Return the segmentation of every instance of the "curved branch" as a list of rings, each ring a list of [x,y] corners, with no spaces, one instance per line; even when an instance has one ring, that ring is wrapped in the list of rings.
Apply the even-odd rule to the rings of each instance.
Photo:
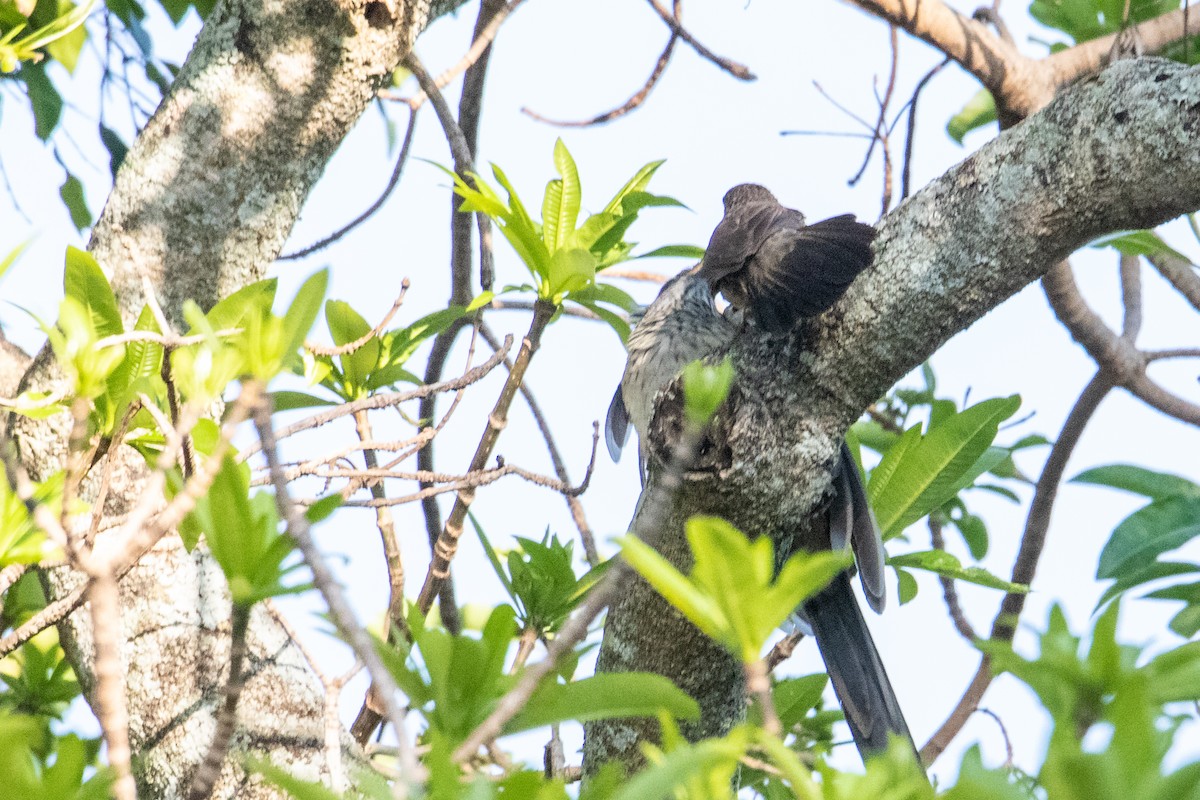
[[[626,114],[642,105],[665,72],[679,37],[678,29],[673,28],[670,38],[660,55],[650,75],[641,88],[620,106],[585,120],[570,121],[556,120],[545,117],[526,107],[521,108],[521,112],[538,121],[561,127],[588,127],[606,123]],[[681,24],[681,0],[674,0],[674,19]]]

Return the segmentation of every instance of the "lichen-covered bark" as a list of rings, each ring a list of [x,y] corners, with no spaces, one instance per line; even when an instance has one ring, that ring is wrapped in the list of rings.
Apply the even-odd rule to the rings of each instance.
[[[126,157],[91,242],[91,250],[110,277],[127,321],[145,302],[143,287],[147,280],[172,323],[182,328],[182,304],[189,298],[206,308],[232,291],[262,277],[286,239],[308,193],[333,152],[428,22],[464,0],[227,0],[214,9],[174,85]],[[141,798],[171,798],[185,795],[193,770],[207,748],[228,656],[229,601],[223,576],[203,551],[187,555],[173,538],[160,543],[121,584],[122,627],[134,765]],[[247,752],[268,756],[286,769],[316,778],[324,767],[321,693],[292,643],[266,614],[255,614],[249,635],[252,675],[241,698],[234,759]],[[36,478],[60,468],[66,446],[62,419],[46,424],[17,419],[11,428],[23,461]],[[90,625],[85,611],[60,624],[61,639],[90,699],[94,685]],[[142,479],[135,458],[119,470],[105,513],[120,514],[138,496]],[[278,792],[249,783],[240,769],[228,765],[213,797],[276,797]],[[70,569],[59,569],[43,576],[51,600],[70,592],[80,577]],[[58,378],[45,350],[23,384],[48,389]]]
[[[734,345],[736,387],[715,435],[729,446],[729,461],[693,475],[679,501],[692,513],[717,513],[747,531],[789,543],[825,495],[840,438],[864,408],[949,339],[1089,240],[1116,230],[1151,227],[1200,206],[1200,71],[1157,59],[1121,62],[1071,88],[1044,110],[1011,129],[901,205],[881,222],[874,263],[832,310],[787,341],[743,334]],[[610,610],[599,658],[600,669],[655,669],[691,690],[707,715],[699,730],[724,730],[738,718],[742,690],[741,675],[718,664],[715,680],[696,691],[696,672],[711,667],[713,648],[697,630],[683,622],[666,630],[664,604],[643,585]],[[584,759],[589,772],[608,758],[638,764],[637,741],[654,730],[628,721],[604,721],[588,725]],[[655,542],[680,567],[688,563],[682,532],[683,513],[677,513]]]

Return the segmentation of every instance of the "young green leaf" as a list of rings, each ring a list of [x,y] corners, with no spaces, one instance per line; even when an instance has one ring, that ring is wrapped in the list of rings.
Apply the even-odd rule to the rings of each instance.
[[[906,527],[944,504],[976,476],[986,470],[988,462],[979,463],[996,436],[1000,423],[1015,414],[1021,399],[1015,396],[985,401],[946,418],[922,437],[916,427],[909,429],[892,447],[872,474],[867,491],[884,537],[896,536]]]
[[[523,710],[505,726],[505,734],[514,733],[569,720],[583,722],[609,718],[632,717],[653,717],[665,713],[679,720],[694,720],[699,718],[699,705],[669,680],[659,675],[642,672],[604,673],[565,684],[546,682],[538,689]]]
[[[69,245],[66,252],[64,278],[64,292],[66,296],[75,300],[88,311],[92,320],[92,325],[98,338],[120,334],[124,329],[114,293],[107,278],[92,255]]]
[[[1026,594],[1029,590],[1028,585],[1013,583],[1002,579],[979,567],[964,567],[957,557],[943,550],[929,550],[888,557],[888,564],[894,567],[925,570],[942,576],[1012,593]]]

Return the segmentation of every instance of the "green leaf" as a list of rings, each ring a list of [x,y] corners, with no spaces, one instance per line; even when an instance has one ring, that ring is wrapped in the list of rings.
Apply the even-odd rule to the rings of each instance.
[[[48,54],[63,65],[70,74],[74,73],[80,52],[88,37],[88,32],[81,19],[79,24],[72,27],[45,45],[45,49]],[[72,20],[77,7],[68,0],[58,0],[58,15],[60,19]],[[82,13],[86,14],[95,2],[86,2]]]
[[[327,269],[322,269],[310,276],[301,286],[283,318],[285,339],[283,352],[286,356],[299,350],[312,327],[320,310],[327,289],[329,273]]]
[[[628,535],[617,538],[623,558],[669,602],[703,632],[711,638],[718,639],[725,622],[718,605],[713,599],[708,597],[656,551],[635,536]]]
[[[619,717],[653,717],[665,713],[682,720],[699,719],[699,705],[664,676],[643,672],[621,673],[603,673],[566,684],[544,683],[535,693],[523,710],[505,726],[505,733],[510,734],[568,720],[582,722]]]
[[[57,127],[62,115],[63,101],[61,96],[46,74],[44,64],[26,63],[22,66],[20,75],[26,85],[35,123],[35,131],[38,137],[44,141],[48,139]]]
[[[772,696],[779,719],[785,730],[797,724],[820,703],[824,690],[828,683],[828,676],[825,672],[799,677],[780,680],[772,688]]]
[[[543,239],[547,248],[551,253],[563,247],[569,235],[574,232],[582,198],[581,187],[576,165],[561,138],[554,145],[554,158],[555,166],[560,178],[552,181],[547,185],[543,206],[542,220],[543,228]]]
[[[885,538],[898,535],[909,525],[943,505],[987,467],[987,461],[980,462],[996,435],[1000,423],[1014,414],[1020,404],[1020,396],[985,400],[944,420],[923,437],[916,426],[908,430],[887,452],[871,475],[868,487],[868,495]]]
[[[919,585],[915,577],[909,571],[897,568],[896,573],[898,581],[898,600],[901,607],[917,597],[919,589]]]
[[[272,408],[276,411],[286,411],[317,407],[336,405],[336,401],[297,391],[283,390],[271,392]]]
[[[746,737],[742,729],[736,729],[722,739],[705,739],[693,745],[682,745],[651,763],[648,767],[630,778],[609,800],[648,800],[674,796],[677,790],[714,772],[727,772],[732,773],[746,749]],[[726,786],[729,778],[725,777]]]
[[[323,497],[311,504],[305,511],[305,517],[310,524],[316,524],[330,517],[334,511],[341,507],[344,502],[344,498],[339,493],[335,492]]]
[[[68,246],[65,259],[64,284],[64,294],[81,304],[88,312],[98,337],[114,336],[123,332],[123,327],[115,296],[107,278],[92,255],[72,246]]]
[[[1153,230],[1139,230],[1130,232],[1115,234],[1101,238],[1089,246],[1094,249],[1112,248],[1123,255],[1132,256],[1144,256],[1169,255],[1190,263],[1190,259],[1178,251],[1172,248]]]
[[[1107,588],[1095,605],[1097,610],[1101,608],[1114,598],[1135,587],[1164,578],[1193,573],[1200,573],[1200,565],[1189,563],[1154,561],[1144,567],[1130,571]]]
[[[597,266],[595,258],[588,250],[574,248],[556,250],[550,259],[546,274],[546,291],[538,293],[544,299],[559,303],[564,294],[585,289],[594,282]]]
[[[674,257],[685,258],[697,261],[702,260],[705,253],[704,248],[693,245],[678,244],[659,247],[649,252],[632,257],[636,259],[661,258]]]
[[[1092,468],[1083,472],[1071,479],[1071,483],[1080,483],[1104,486],[1123,490],[1155,500],[1160,500],[1175,496],[1200,496],[1200,486],[1186,478],[1172,474],[1154,471],[1133,465],[1114,464]]]
[[[80,232],[92,224],[92,215],[87,205],[82,183],[73,175],[69,174],[59,189],[60,198],[68,210],[73,224]]]
[[[716,365],[707,365],[699,361],[690,362],[683,370],[683,381],[685,396],[685,413],[692,424],[699,426],[707,425],[709,421],[725,401],[732,383],[734,375],[732,360],[727,356]]]
[[[1097,579],[1121,578],[1146,567],[1160,555],[1180,547],[1200,534],[1200,496],[1171,496],[1151,503],[1128,517],[1119,524],[1102,550],[1097,571]]]
[[[16,262],[20,257],[24,251],[33,241],[32,237],[12,248],[3,259],[0,259],[0,278],[3,278],[5,274]]]
[[[893,566],[925,570],[942,576],[1008,592],[1024,594],[1029,591],[1028,585],[1013,583],[1002,579],[978,567],[964,568],[958,558],[944,550],[929,550],[889,557],[887,562]]]
[[[972,558],[978,561],[983,559],[987,555],[989,544],[989,536],[987,528],[982,519],[974,514],[965,513],[958,517],[951,520],[962,536]]]
[[[657,160],[648,163],[639,169],[629,181],[618,191],[604,208],[604,212],[619,214],[624,200],[632,193],[644,191],[654,174],[665,161]]]
[[[269,313],[274,301],[278,280],[273,278],[258,281],[245,286],[217,302],[204,317],[213,330],[221,330],[239,327],[248,315],[260,316]]]
[[[346,391],[344,396],[351,401],[366,396],[368,378],[379,362],[381,347],[379,338],[372,338],[356,350],[339,356],[343,385]],[[325,303],[326,320],[335,345],[340,346],[359,340],[372,330],[372,326],[348,304],[342,301],[330,300]]]
[[[966,134],[971,131],[996,121],[998,117],[993,96],[987,89],[980,89],[947,124],[947,133],[955,142],[961,145]]]
[[[128,146],[118,133],[101,123],[99,127],[100,140],[108,152],[110,160],[110,174],[114,179],[128,151]]]
[[[650,547],[634,536],[621,537],[622,553],[628,562],[694,625],[747,664],[758,659],[767,637],[806,599],[822,589],[839,572],[848,566],[848,554],[798,552],[787,560],[775,577],[775,558],[770,540],[763,536],[752,541],[728,523],[716,517],[695,516],[687,521],[687,536],[695,559],[692,574],[685,577]]]

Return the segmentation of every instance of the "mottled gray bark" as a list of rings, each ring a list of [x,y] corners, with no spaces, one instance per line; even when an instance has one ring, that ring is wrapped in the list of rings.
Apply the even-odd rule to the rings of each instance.
[[[1200,70],[1157,59],[1121,62],[1071,88],[1043,110],[1005,133],[897,208],[880,223],[875,263],[830,312],[797,331],[787,342],[756,335],[740,336],[733,351],[737,382],[713,436],[729,451],[693,473],[678,502],[691,513],[718,513],[745,531],[787,543],[821,503],[842,436],[866,407],[945,342],[1089,240],[1116,230],[1152,227],[1200,206]],[[665,603],[639,581],[609,613],[598,663],[603,670],[652,669],[677,681],[700,702],[705,717],[697,731],[723,731],[738,718],[742,704],[742,678],[698,631],[665,608]],[[605,721],[587,725],[585,764],[590,771],[609,758],[639,764],[638,740],[655,734],[653,726],[630,721]],[[654,541],[673,562],[685,568],[690,559],[681,533],[685,513],[676,513]]]
[[[144,303],[143,282],[148,281],[172,323],[182,328],[181,307],[186,298],[208,307],[232,291],[262,277],[284,243],[308,193],[334,151],[426,24],[464,0],[230,0],[217,4],[174,85],[126,157],[91,242],[92,251],[111,279],[127,322]],[[142,799],[182,797],[209,741],[228,662],[229,600],[223,576],[203,550],[187,555],[172,536],[158,545],[121,584],[123,647],[135,772]],[[284,768],[315,779],[324,769],[321,691],[282,629],[265,614],[255,613],[249,635],[251,677],[241,698],[234,759],[249,752],[269,757]],[[12,428],[24,464],[37,478],[60,468],[65,450],[64,421],[46,424],[17,419]],[[60,624],[60,638],[91,702],[94,685],[91,627],[85,610]],[[105,513],[120,514],[139,496],[142,475],[135,456],[120,469]],[[248,783],[240,769],[228,765],[213,797],[274,797],[279,793]],[[43,576],[51,599],[67,594],[81,578],[72,569],[59,569]],[[45,350],[23,384],[48,389],[58,378]]]

